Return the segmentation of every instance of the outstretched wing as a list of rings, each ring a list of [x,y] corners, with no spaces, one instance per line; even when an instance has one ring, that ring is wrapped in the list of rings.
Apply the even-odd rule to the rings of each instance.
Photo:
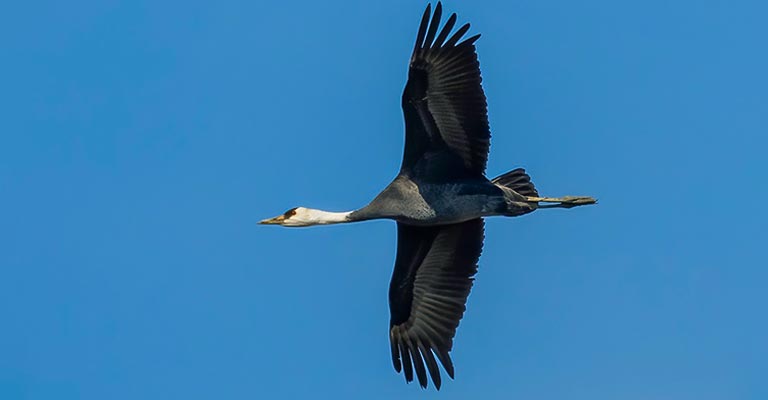
[[[449,355],[456,329],[465,311],[465,304],[473,283],[473,277],[477,271],[477,262],[482,250],[484,235],[484,223],[482,219],[474,219],[462,223],[429,227],[418,227],[398,223],[398,250],[389,292],[391,318],[390,323],[390,338],[393,366],[399,372],[404,369],[406,382],[412,381],[414,370],[421,386],[427,388],[427,370],[438,391],[441,384],[440,372],[435,357],[439,360],[449,377],[454,378],[454,368]]]
[[[479,38],[479,34],[458,43],[470,27],[469,23],[464,25],[448,38],[456,22],[456,13],[451,15],[438,35],[437,31],[442,13],[442,5],[438,2],[430,22],[430,5],[426,8],[419,29],[414,50],[410,60],[408,80],[402,98],[406,135],[402,169],[412,168],[426,153],[448,151],[457,160],[443,173],[457,175],[482,175],[485,171],[490,141],[486,99],[482,88],[479,64],[473,43]]]

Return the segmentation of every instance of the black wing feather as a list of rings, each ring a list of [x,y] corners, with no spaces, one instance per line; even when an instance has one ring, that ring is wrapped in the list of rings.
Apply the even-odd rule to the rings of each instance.
[[[423,45],[425,35],[429,21],[431,10],[431,4],[428,4],[425,10],[421,20],[414,49],[414,53],[420,49]]]
[[[481,84],[481,77],[474,43],[481,35],[476,35],[459,42],[469,28],[469,24],[463,25],[444,43],[456,21],[454,13],[435,39],[439,27],[442,7],[439,1],[430,21],[430,5],[426,10],[421,22],[409,67],[409,78],[403,93],[402,104],[406,128],[406,138],[402,169],[417,174],[415,167],[427,153],[446,153],[447,158],[453,157],[456,162],[441,165],[441,173],[456,177],[470,175],[475,176],[484,175],[490,143],[490,132],[488,124],[486,99]]]
[[[423,46],[427,49],[430,48],[433,41],[439,25],[442,13],[442,6],[440,2],[438,2],[435,8],[435,10],[429,27],[427,33]]]
[[[447,36],[453,28],[456,22],[457,18],[457,14],[453,13],[449,18],[438,36],[435,40],[434,45],[436,47],[441,47]]]
[[[465,305],[473,283],[484,237],[484,224],[482,219],[474,219],[463,223],[429,227],[418,227],[398,223],[398,250],[389,295],[391,316],[390,327],[390,336],[393,364],[397,371],[404,370],[406,381],[412,381],[414,371],[421,386],[427,387],[427,371],[438,391],[441,384],[440,374],[435,357],[439,360],[448,375],[454,378],[454,368],[449,355],[456,330],[465,310]]]
[[[466,23],[456,31],[454,35],[446,42],[444,46],[447,47],[452,47],[456,45],[456,44],[470,28],[470,24]]]

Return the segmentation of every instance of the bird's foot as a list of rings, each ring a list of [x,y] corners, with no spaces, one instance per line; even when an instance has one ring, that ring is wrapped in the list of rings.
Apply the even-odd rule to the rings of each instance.
[[[561,203],[566,204],[572,207],[575,206],[594,204],[598,203],[593,197],[585,196],[564,196]]]

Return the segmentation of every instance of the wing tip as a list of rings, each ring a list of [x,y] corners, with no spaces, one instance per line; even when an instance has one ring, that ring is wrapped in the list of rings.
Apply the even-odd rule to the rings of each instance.
[[[459,44],[463,45],[465,44],[468,45],[473,45],[481,36],[481,34],[479,33],[468,38],[461,43]]]
[[[435,357],[439,360],[449,377],[453,378],[453,366],[445,348],[441,349],[429,340],[425,343],[418,337],[410,337],[406,332],[401,330],[401,325],[395,325],[390,327],[390,342],[394,369],[398,374],[402,372],[407,385],[416,380],[422,389],[428,389],[430,377],[434,388],[438,391],[442,388],[441,372]]]
[[[451,14],[436,38],[435,37],[440,26],[442,13],[442,4],[439,0],[433,10],[431,2],[427,4],[421,19],[414,48],[414,55],[421,50],[427,50],[431,48],[453,47],[467,43],[471,44],[480,38],[480,34],[475,35],[459,43],[459,40],[464,36],[471,26],[471,23],[466,23],[459,28],[446,42],[445,39],[453,28],[457,18],[456,12]]]

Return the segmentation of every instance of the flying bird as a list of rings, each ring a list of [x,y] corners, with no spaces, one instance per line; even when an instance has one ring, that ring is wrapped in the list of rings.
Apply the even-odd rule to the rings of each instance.
[[[391,219],[397,222],[397,253],[389,290],[390,321],[389,334],[392,362],[397,373],[403,371],[407,382],[413,381],[415,375],[421,387],[427,388],[429,374],[436,388],[440,390],[441,378],[438,361],[449,376],[454,379],[454,367],[450,356],[455,332],[464,313],[484,241],[484,217],[497,216],[512,217],[530,213],[540,208],[568,208],[595,203],[595,198],[583,196],[540,197],[526,170],[518,168],[490,180],[485,175],[490,139],[486,100],[481,84],[481,77],[475,44],[480,34],[463,39],[470,27],[468,23],[451,33],[458,19],[454,12],[439,30],[443,7],[438,1],[433,14],[428,4],[422,18],[409,64],[408,77],[401,102],[405,123],[405,144],[400,173],[367,205],[354,211],[332,212],[302,207],[293,208],[280,215],[259,223],[294,227],[355,222],[376,219]]]

